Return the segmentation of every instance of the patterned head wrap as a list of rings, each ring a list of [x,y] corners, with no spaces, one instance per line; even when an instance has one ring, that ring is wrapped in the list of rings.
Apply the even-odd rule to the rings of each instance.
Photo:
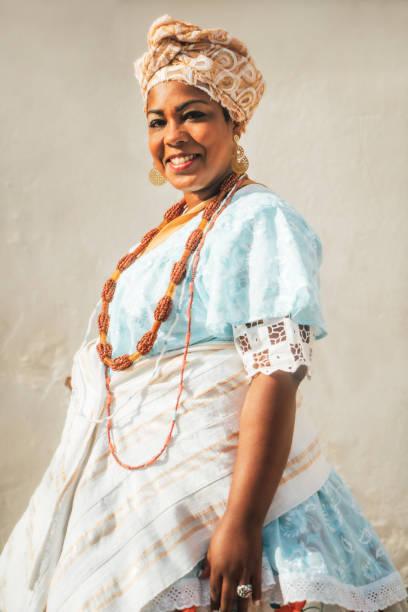
[[[135,62],[135,73],[140,85],[146,110],[147,95],[150,88],[159,83],[170,80],[182,81],[206,92],[210,97],[228,110],[232,119],[238,123],[243,131],[264,91],[265,85],[262,75],[256,68],[245,44],[222,29],[201,29],[197,26],[175,20],[166,15],[153,22],[148,34],[149,50]]]

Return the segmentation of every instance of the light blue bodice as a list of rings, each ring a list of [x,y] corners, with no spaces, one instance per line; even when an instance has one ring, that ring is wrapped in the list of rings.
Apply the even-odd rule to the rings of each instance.
[[[316,339],[327,335],[322,314],[319,287],[319,267],[321,263],[321,246],[318,236],[295,209],[267,188],[260,185],[248,185],[237,192],[218,218],[206,237],[200,256],[195,277],[190,344],[214,340],[233,340],[232,325],[257,320],[263,317],[278,317],[290,315],[296,322],[315,326]],[[140,337],[152,327],[154,309],[159,299],[165,294],[174,262],[178,260],[183,252],[185,243],[192,230],[196,228],[201,217],[199,213],[155,248],[138,259],[119,279],[114,299],[110,308],[111,318],[109,340],[114,348],[114,356],[133,352]],[[189,298],[188,284],[191,279],[192,269],[191,265],[182,284],[177,287],[170,316],[161,326],[156,342],[149,355],[157,354],[162,349],[165,338],[177,316],[177,321],[167,340],[167,350],[184,347],[187,328],[186,308]],[[185,282],[184,298],[178,313],[176,308]]]

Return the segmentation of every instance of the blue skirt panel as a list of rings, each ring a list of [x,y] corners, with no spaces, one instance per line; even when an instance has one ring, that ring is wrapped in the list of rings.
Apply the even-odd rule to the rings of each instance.
[[[356,586],[362,586],[381,579],[396,571],[390,557],[373,528],[364,516],[353,496],[333,467],[329,477],[323,486],[307,500],[264,527],[263,532],[264,552],[275,574],[286,573],[300,573],[304,576],[314,577],[318,575],[328,576],[334,580]]]
[[[329,477],[321,488],[304,502],[263,527],[263,602],[270,602],[271,607],[290,602],[305,601],[332,604],[351,610],[361,610],[371,612],[384,609],[407,598],[401,578],[390,557],[373,528],[363,514],[353,496],[336,471],[332,467]],[[185,606],[208,606],[210,602],[209,591],[209,580],[199,580],[202,562],[156,598],[154,604],[155,610],[174,610],[179,602]],[[166,603],[170,598],[173,607],[167,607]]]

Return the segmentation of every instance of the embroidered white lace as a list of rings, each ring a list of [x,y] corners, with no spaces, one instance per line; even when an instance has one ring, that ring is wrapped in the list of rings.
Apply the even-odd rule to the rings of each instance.
[[[143,612],[168,612],[194,606],[210,606],[209,584],[209,580],[205,579],[201,580],[194,577],[189,578],[183,578],[179,580],[152,600],[148,606],[143,609]],[[262,560],[262,590],[269,593],[271,588],[276,583],[268,561],[263,555]]]
[[[406,594],[397,571],[366,586],[357,586],[342,583],[334,578],[323,576],[319,579],[312,580],[302,574],[279,574],[279,585],[269,594],[271,602],[282,603],[282,591],[287,601],[315,601],[327,604],[334,604],[340,601],[342,606],[349,610],[362,610],[366,612],[376,612],[387,608],[401,601],[405,600]]]
[[[313,327],[296,323],[289,317],[282,318],[266,318],[233,326],[234,343],[243,360],[249,381],[259,372],[270,374],[278,370],[294,372],[302,365],[307,365],[307,378],[311,378],[312,345],[315,337]]]
[[[406,599],[402,588],[399,574],[395,573],[365,587],[358,587],[341,583],[327,576],[313,581],[301,574],[295,574],[279,575],[279,582],[274,585],[269,580],[274,580],[270,567],[264,558],[263,563],[263,593],[262,600],[270,610],[269,603],[283,604],[282,590],[284,591],[286,601],[300,601],[317,602],[325,604],[335,604],[340,601],[343,607],[334,609],[363,610],[367,612],[376,612],[383,610]],[[175,610],[196,606],[210,606],[208,579],[200,581],[195,578],[186,578],[181,580],[161,593],[144,608],[143,612],[171,612]]]

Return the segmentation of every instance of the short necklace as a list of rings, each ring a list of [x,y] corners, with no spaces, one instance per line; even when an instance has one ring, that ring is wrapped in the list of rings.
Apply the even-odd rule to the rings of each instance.
[[[105,383],[107,391],[106,405],[108,418],[107,423],[108,442],[110,451],[117,463],[128,470],[135,470],[151,465],[164,453],[171,439],[176,420],[179,402],[183,388],[183,379],[187,353],[190,340],[191,318],[191,309],[193,298],[195,272],[201,250],[207,233],[213,226],[216,219],[228,204],[239,185],[247,176],[238,177],[235,173],[231,173],[223,180],[218,194],[206,204],[201,220],[197,228],[192,231],[185,244],[185,249],[181,259],[174,264],[170,276],[170,281],[165,294],[158,302],[154,311],[154,322],[152,328],[141,337],[137,344],[135,353],[125,354],[112,359],[112,346],[107,341],[110,320],[109,305],[113,299],[118,278],[140,256],[157,233],[172,220],[185,212],[186,202],[184,198],[169,208],[165,213],[161,224],[144,235],[136,249],[122,257],[119,261],[113,274],[105,283],[102,290],[102,307],[98,319],[98,325],[100,342],[96,347],[100,358],[105,366]],[[162,322],[168,320],[173,304],[173,295],[176,287],[184,280],[188,258],[197,250],[194,262],[190,287],[190,298],[187,311],[188,317],[188,325],[184,355],[181,370],[181,377],[178,396],[169,432],[160,451],[149,460],[141,464],[132,466],[125,463],[118,457],[116,449],[112,439],[112,428],[111,407],[114,398],[110,388],[109,367],[113,370],[124,370],[128,368],[137,360],[148,353],[152,348],[157,338],[158,332]],[[218,213],[214,215],[221,202],[231,190],[231,193]],[[208,229],[204,236],[204,230],[210,222]]]

